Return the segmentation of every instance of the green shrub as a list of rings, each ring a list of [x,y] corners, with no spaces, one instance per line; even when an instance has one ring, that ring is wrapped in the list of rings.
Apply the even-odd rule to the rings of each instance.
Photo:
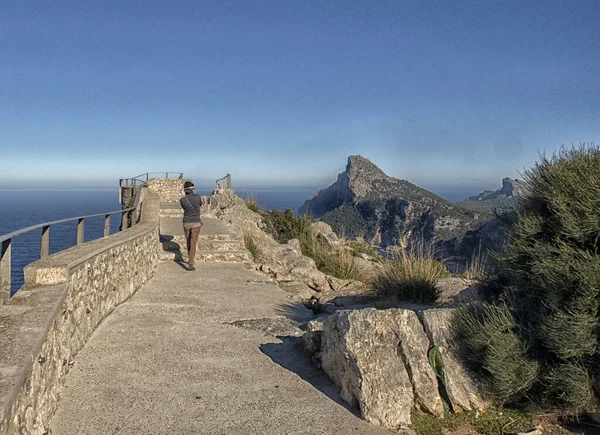
[[[256,213],[257,213],[261,210],[260,206],[257,201],[256,197],[252,196],[250,197],[245,199],[246,206],[252,211]]]
[[[490,395],[502,401],[509,400],[518,391],[537,402],[559,407],[568,415],[575,415],[598,402],[598,393],[592,389],[593,382],[600,374],[598,347],[600,324],[599,312],[600,284],[600,149],[596,146],[562,148],[550,158],[542,156],[540,161],[524,174],[529,190],[517,208],[508,243],[504,251],[496,255],[497,269],[482,285],[483,292],[496,306],[461,311],[452,324],[465,356],[469,361],[478,351],[480,358],[479,373],[486,379]],[[515,373],[526,377],[521,381],[514,381]],[[502,334],[492,333],[501,328]],[[503,313],[495,316],[496,311]]]
[[[383,271],[373,282],[373,288],[375,292],[384,297],[394,297],[401,301],[408,301],[423,304],[433,304],[439,299],[440,291],[437,285],[437,280],[442,277],[450,276],[444,264],[434,259],[430,251],[421,248],[417,248],[407,253],[403,252],[394,259],[385,262]]]
[[[296,216],[288,208],[284,213],[274,210],[261,212],[266,231],[270,234],[280,243],[286,243],[292,239],[298,239],[300,243],[302,254],[311,258],[315,261],[317,268],[323,272],[342,279],[362,280],[362,274],[355,264],[351,254],[344,249],[338,250],[331,247],[327,240],[313,231],[310,225],[315,221],[310,215]]]
[[[265,231],[271,235],[280,243],[286,243],[291,239],[295,238],[301,240],[307,237],[311,234],[311,225],[315,220],[309,215],[295,216],[291,209],[286,209],[284,213],[276,210],[261,211]]]

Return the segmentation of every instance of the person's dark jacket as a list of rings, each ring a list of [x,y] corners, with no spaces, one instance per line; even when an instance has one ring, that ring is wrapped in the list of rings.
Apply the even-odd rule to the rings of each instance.
[[[183,223],[194,223],[201,222],[200,214],[201,200],[201,196],[195,193],[186,193],[186,195],[180,199],[180,204],[184,211]]]

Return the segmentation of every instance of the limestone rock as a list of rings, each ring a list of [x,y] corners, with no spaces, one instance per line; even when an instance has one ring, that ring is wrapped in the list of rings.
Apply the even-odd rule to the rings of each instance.
[[[383,272],[383,265],[362,256],[354,257],[354,263],[357,268],[361,273],[365,279],[369,280],[373,279]],[[364,253],[366,257],[370,257]]]
[[[330,244],[334,245],[340,242],[338,237],[333,230],[330,225],[322,221],[317,221],[311,224],[311,228],[316,234],[320,235],[326,239]]]
[[[453,341],[450,330],[450,322],[453,309],[431,309],[420,312],[424,327],[431,343],[438,347],[443,359],[446,384],[447,391],[455,411],[466,410],[481,410],[486,408],[487,404],[477,392],[476,384],[472,374],[468,373],[459,362],[455,352],[456,346]]]
[[[287,244],[298,253],[301,254],[302,252],[300,241],[297,239],[290,239]]]
[[[340,389],[342,398],[351,405],[359,407],[363,418],[372,423],[396,429],[410,425],[410,413],[415,404],[425,411],[439,416],[443,415],[443,405],[438,393],[436,376],[430,366],[427,357],[429,342],[415,313],[409,310],[396,309],[386,310],[365,309],[352,311],[339,311],[327,319],[324,324],[321,353],[322,368],[333,380]]]
[[[309,321],[306,325],[306,331],[302,337],[304,344],[305,349],[307,353],[312,360],[320,366],[320,359],[317,355],[321,348],[322,337],[323,329],[323,320],[316,319]]]

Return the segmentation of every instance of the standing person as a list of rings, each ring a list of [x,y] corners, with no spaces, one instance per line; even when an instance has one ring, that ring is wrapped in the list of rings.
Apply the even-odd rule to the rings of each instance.
[[[180,204],[184,211],[183,222],[184,231],[186,238],[188,257],[188,263],[187,270],[191,271],[195,270],[194,264],[198,238],[202,224],[200,213],[200,209],[202,201],[200,195],[196,194],[194,184],[190,181],[186,181],[184,184],[184,188],[185,196],[180,199]]]

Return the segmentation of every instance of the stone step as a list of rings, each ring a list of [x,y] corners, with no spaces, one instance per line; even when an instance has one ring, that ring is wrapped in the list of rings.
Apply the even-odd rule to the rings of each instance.
[[[183,212],[175,212],[177,211],[169,212],[165,212],[161,211],[160,216],[162,218],[175,218],[182,219],[183,217]]]
[[[196,251],[196,261],[203,262],[250,262],[250,257],[248,251],[222,251],[218,250],[204,251]],[[159,254],[159,261],[187,261],[187,253],[184,254],[180,251],[161,251]]]
[[[204,239],[206,240],[199,239],[197,250],[218,251],[243,251],[246,249],[243,241],[235,240],[216,240]],[[180,239],[168,240],[170,241],[164,240],[161,243],[163,250],[169,251],[186,250],[186,244],[185,239],[179,238]]]
[[[199,236],[199,243],[210,242],[224,241],[239,242],[243,244],[243,237],[239,234],[202,234],[202,232]],[[160,243],[173,242],[179,244],[182,246],[186,246],[186,238],[183,234],[176,235],[160,235]]]
[[[198,261],[213,262],[211,261],[220,262],[250,262],[250,257],[248,251],[220,251],[214,250],[212,251],[196,251],[196,260]]]
[[[198,250],[211,251],[245,251],[245,246],[243,241],[235,240],[219,240],[203,239],[199,239]]]

